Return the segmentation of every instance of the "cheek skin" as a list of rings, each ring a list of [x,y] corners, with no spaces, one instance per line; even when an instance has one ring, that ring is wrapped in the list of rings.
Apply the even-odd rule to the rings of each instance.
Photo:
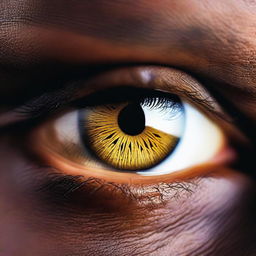
[[[134,204],[128,212],[122,200],[118,200],[119,208],[111,209],[97,209],[86,204],[81,207],[66,203],[52,202],[42,199],[36,189],[41,182],[36,173],[47,171],[43,169],[37,170],[30,161],[15,148],[11,148],[10,143],[1,142],[0,147],[1,156],[0,189],[0,229],[4,231],[0,235],[0,247],[5,255],[22,256],[43,255],[107,255],[235,255],[253,255],[253,240],[255,236],[255,226],[254,222],[255,210],[252,206],[255,202],[255,191],[252,182],[244,176],[233,171],[219,168],[215,171],[219,174],[211,177],[200,177],[191,191],[173,194],[166,203],[153,208],[147,205],[142,206]]]

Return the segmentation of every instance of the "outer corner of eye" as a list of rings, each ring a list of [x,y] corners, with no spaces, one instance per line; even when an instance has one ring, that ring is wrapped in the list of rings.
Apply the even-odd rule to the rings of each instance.
[[[93,106],[71,111],[45,125],[41,126],[36,133],[39,147],[46,156],[51,152],[80,166],[80,170],[91,168],[115,171],[122,175],[134,173],[143,176],[149,176],[164,175],[181,172],[194,166],[221,161],[226,162],[228,157],[219,157],[220,153],[225,155],[226,140],[222,129],[193,106],[177,97],[171,97],[167,94],[159,95],[152,95],[139,99]]]
[[[227,147],[225,135],[220,127],[197,109],[188,103],[183,102],[184,110],[184,125],[182,134],[180,137],[179,142],[171,154],[158,165],[145,172],[138,172],[142,175],[148,176],[149,175],[161,175],[179,172],[183,170],[190,169],[193,167],[209,163],[220,164],[220,160],[223,164],[230,161],[231,155]]]

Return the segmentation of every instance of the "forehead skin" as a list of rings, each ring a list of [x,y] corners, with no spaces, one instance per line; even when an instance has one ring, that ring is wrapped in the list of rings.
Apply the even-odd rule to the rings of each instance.
[[[149,62],[181,67],[193,72],[198,72],[216,80],[216,87],[225,94],[228,86],[235,88],[228,95],[243,112],[255,121],[255,110],[256,74],[256,41],[255,37],[256,29],[256,7],[254,1],[234,0],[210,0],[206,1],[194,0],[174,0],[150,1],[146,0],[130,1],[109,1],[99,0],[95,1],[67,0],[35,0],[25,1],[3,0],[0,5],[0,15],[1,19],[0,32],[0,61],[7,64],[24,66],[44,61],[60,61],[69,63],[132,62]],[[243,100],[236,101],[243,94]],[[3,79],[6,74],[2,74]]]
[[[254,1],[236,0],[123,0],[1,0],[0,5],[0,64],[4,67],[0,71],[0,98],[8,96],[10,86],[17,90],[22,87],[21,78],[25,80],[31,75],[30,68],[44,63],[62,63],[86,65],[96,63],[150,63],[168,65],[204,75],[216,81],[212,86],[224,95],[252,121],[256,121],[255,109],[256,75],[256,6]],[[241,251],[236,248],[243,244],[242,250],[249,254],[252,250],[255,235],[254,226],[255,211],[251,209],[245,198],[252,203],[253,199],[248,197],[249,180],[242,180],[235,175],[230,179],[204,179],[202,192],[178,201],[169,201],[165,208],[150,212],[152,218],[146,218],[145,210],[135,212],[133,216],[115,214],[95,215],[88,209],[78,213],[66,208],[54,209],[58,213],[53,217],[43,209],[35,210],[19,190],[19,186],[10,189],[7,185],[11,178],[15,180],[14,184],[21,184],[13,177],[4,179],[2,174],[0,181],[2,191],[8,191],[8,197],[12,198],[11,203],[3,205],[2,209],[11,214],[5,215],[4,228],[10,232],[5,235],[0,240],[10,242],[8,236],[21,232],[28,226],[15,218],[19,215],[22,220],[29,217],[29,223],[33,223],[34,233],[15,245],[19,248],[23,243],[28,245],[27,254],[50,255],[65,255],[67,247],[71,250],[69,255],[101,255],[157,255],[223,255],[241,255]],[[2,164],[1,168],[12,171],[17,169],[17,163],[20,159],[19,153],[7,149],[12,146],[2,144],[0,150],[2,159],[13,159]],[[12,69],[22,69],[22,76],[12,76]],[[16,233],[9,227],[8,223],[15,223]],[[34,235],[39,227],[43,234],[40,238],[38,234]],[[3,198],[2,202],[6,202],[7,194],[0,193]],[[31,178],[34,173],[29,171],[26,175]],[[184,245],[184,238],[191,242]],[[212,192],[219,188],[217,196]],[[119,231],[112,235],[113,228]],[[140,227],[144,220],[146,224]]]

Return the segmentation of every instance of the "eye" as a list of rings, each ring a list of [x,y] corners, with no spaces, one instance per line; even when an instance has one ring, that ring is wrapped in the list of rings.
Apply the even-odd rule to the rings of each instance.
[[[120,96],[116,93],[110,93],[107,100],[100,94],[100,103],[95,103],[95,97],[83,107],[70,111],[42,126],[36,134],[39,141],[39,147],[44,154],[60,157],[86,170],[90,169],[94,172],[107,170],[123,173],[134,173],[145,176],[163,175],[179,171],[200,164],[214,161],[224,145],[224,137],[220,128],[197,109],[176,95],[154,90],[148,90],[141,93],[132,93]]]

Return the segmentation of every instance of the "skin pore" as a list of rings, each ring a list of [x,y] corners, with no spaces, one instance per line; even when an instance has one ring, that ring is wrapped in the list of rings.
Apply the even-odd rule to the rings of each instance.
[[[255,240],[255,188],[254,171],[256,107],[256,41],[254,35],[256,31],[256,2],[243,0],[210,0],[206,1],[192,0],[165,0],[159,1],[147,0],[129,1],[36,0],[26,1],[4,0],[0,4],[0,133],[0,255],[14,256],[47,255],[57,256],[106,255],[252,255],[256,255]],[[45,113],[56,108],[61,112],[66,106],[62,103],[103,88],[127,83],[157,89],[155,83],[144,83],[137,78],[149,68],[154,76],[167,77],[171,86],[163,88],[168,92],[185,96],[223,129],[228,141],[235,149],[238,164],[230,166],[226,164],[201,166],[194,168],[191,175],[180,174],[174,178],[168,177],[164,180],[151,180],[146,185],[142,178],[139,186],[111,180],[105,183],[98,178],[68,173],[69,168],[60,167],[48,157],[40,158],[34,149],[40,141],[35,135],[31,143],[31,134],[50,118]],[[35,101],[34,107],[56,106],[42,111],[42,120],[31,121],[27,115],[18,115],[15,111],[30,100]],[[221,118],[191,97],[193,89],[203,95],[207,90],[204,102],[212,96],[216,102],[213,108],[221,109],[225,118]],[[65,93],[60,94],[61,90],[70,92],[67,97]]]

